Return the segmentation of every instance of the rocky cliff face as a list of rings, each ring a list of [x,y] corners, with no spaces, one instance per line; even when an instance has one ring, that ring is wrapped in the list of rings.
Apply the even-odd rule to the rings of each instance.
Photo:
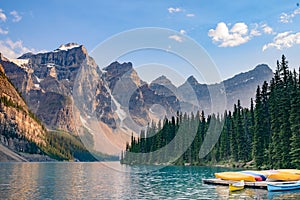
[[[71,96],[74,83],[78,71],[82,65],[87,65],[95,69],[97,66],[93,60],[87,54],[87,50],[81,45],[71,44],[67,44],[51,52],[36,54],[26,54],[22,56],[17,60],[10,61],[6,59],[0,59],[8,76],[23,95],[30,109],[51,129],[62,129],[71,132],[75,132],[75,128],[74,121],[69,117],[72,113],[72,100]],[[20,60],[27,61],[20,64]]]
[[[20,152],[39,153],[39,149],[36,145],[42,146],[46,145],[45,138],[46,130],[29,110],[26,104],[5,74],[1,64],[0,65],[0,142],[5,146],[14,151]]]
[[[135,131],[139,132],[139,127],[145,127],[150,121],[154,119],[158,119],[175,115],[177,110],[180,110],[179,102],[175,95],[167,95],[162,93],[158,93],[150,87],[150,85],[141,80],[133,68],[132,63],[125,63],[121,64],[117,62],[115,62],[103,69],[103,79],[107,82],[112,95],[112,103],[113,109],[118,115],[118,121],[120,125],[123,125],[128,128],[129,127]]]

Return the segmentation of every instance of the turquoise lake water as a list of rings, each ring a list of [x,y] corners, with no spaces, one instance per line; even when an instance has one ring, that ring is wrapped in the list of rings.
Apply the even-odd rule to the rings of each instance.
[[[105,163],[74,163],[54,162],[52,163],[0,163],[0,199],[14,199],[18,200],[37,199],[119,199],[300,199],[300,192],[269,193],[265,190],[259,189],[246,189],[242,191],[231,193],[228,191],[228,187],[208,185],[202,183],[202,178],[212,178],[215,172],[228,171],[229,169],[210,167],[187,167],[170,166],[162,168],[158,168],[154,166],[131,166],[121,165],[117,162]]]

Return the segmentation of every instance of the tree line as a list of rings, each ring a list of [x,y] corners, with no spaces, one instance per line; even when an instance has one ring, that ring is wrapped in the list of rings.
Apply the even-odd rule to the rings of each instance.
[[[257,87],[255,99],[251,99],[251,104],[250,108],[243,108],[239,100],[234,106],[232,111],[225,111],[222,116],[213,114],[206,117],[203,111],[188,115],[188,114],[179,113],[170,119],[165,119],[157,124],[152,123],[148,127],[146,131],[142,131],[138,139],[132,136],[131,143],[126,145],[126,149],[121,155],[121,163],[130,164],[171,164],[180,165],[189,164],[193,165],[214,164],[222,163],[247,167],[260,168],[300,168],[300,71],[290,70],[285,56],[283,54],[281,61],[277,61],[277,68],[271,81]],[[212,138],[219,135],[215,143]],[[176,156],[167,156],[175,152]],[[174,138],[178,138],[173,145]],[[154,153],[160,150],[162,150],[158,153]]]

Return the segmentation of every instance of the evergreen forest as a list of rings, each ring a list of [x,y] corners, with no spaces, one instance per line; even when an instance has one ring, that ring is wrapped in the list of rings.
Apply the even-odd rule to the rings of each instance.
[[[222,114],[213,114],[206,116],[202,110],[195,113],[183,113],[177,112],[177,115],[169,119],[150,124],[145,132],[143,130],[138,138],[132,136],[131,143],[126,145],[126,149],[121,155],[121,163],[130,164],[162,164],[166,165],[170,164],[181,165],[215,165],[220,164],[235,167],[249,167],[259,169],[296,168],[300,169],[300,70],[289,70],[287,58],[283,55],[280,61],[277,61],[277,68],[271,81],[269,82],[265,81],[262,85],[257,87],[255,99],[248,99],[252,102],[250,108],[242,108],[240,100],[235,104],[232,111],[226,111]]]

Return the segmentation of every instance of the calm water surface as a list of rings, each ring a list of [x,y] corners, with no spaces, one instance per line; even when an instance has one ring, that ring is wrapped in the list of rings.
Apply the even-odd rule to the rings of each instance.
[[[240,192],[233,193],[229,193],[228,187],[207,185],[202,183],[202,178],[211,178],[215,172],[225,171],[229,169],[202,167],[181,167],[173,166],[157,169],[153,166],[122,166],[117,163],[61,163],[0,163],[0,199],[14,199],[18,200],[29,199],[110,199],[300,199],[300,192],[274,193],[269,193],[265,190],[257,189],[246,189]]]

